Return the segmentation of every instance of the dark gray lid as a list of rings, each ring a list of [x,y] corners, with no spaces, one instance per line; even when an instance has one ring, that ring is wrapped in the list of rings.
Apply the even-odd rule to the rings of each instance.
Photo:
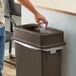
[[[22,25],[14,27],[14,36],[15,40],[22,41],[20,42],[26,43],[33,46],[44,49],[46,48],[50,48],[54,47],[63,46],[65,44],[64,39],[64,35],[63,31],[58,30],[50,27],[47,28],[47,32],[45,33],[41,33],[39,27],[38,29],[38,25],[36,24],[25,24],[27,25]]]

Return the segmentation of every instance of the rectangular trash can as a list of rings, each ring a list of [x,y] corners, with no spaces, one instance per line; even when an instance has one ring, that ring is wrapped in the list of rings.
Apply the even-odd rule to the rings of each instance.
[[[40,29],[37,26],[37,24],[26,24],[28,25],[23,25],[14,27],[14,36],[15,40],[16,56],[16,68],[17,76],[61,76],[61,67],[62,51],[64,44],[65,46],[64,37],[64,33],[62,31],[52,28],[48,27],[47,29],[47,33],[40,33]]]

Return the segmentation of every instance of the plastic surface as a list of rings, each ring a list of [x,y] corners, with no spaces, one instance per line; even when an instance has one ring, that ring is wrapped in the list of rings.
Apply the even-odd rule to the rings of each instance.
[[[40,32],[40,28],[38,28],[37,24],[28,24],[26,25],[22,25],[14,27],[14,36],[15,40],[22,41],[20,42],[27,43],[28,44],[36,47],[45,49],[46,48],[56,47],[61,46],[65,44],[64,39],[64,35],[62,31],[48,27],[47,30],[47,32],[46,33],[42,33]]]
[[[43,33],[47,33],[47,31],[46,24],[42,21],[40,19],[39,25],[40,23],[40,32]]]
[[[17,73],[16,73],[17,75],[15,76],[61,76],[61,64],[62,54],[61,56],[62,52],[62,47],[60,48],[56,48],[62,46],[65,44],[64,39],[64,35],[62,31],[48,27],[47,30],[47,31],[45,34],[42,30],[42,33],[36,24],[29,24],[27,25],[22,25],[14,27],[14,35],[15,41],[16,57],[16,69]]]

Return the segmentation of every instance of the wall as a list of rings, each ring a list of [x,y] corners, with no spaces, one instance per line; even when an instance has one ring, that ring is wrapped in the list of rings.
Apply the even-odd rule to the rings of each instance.
[[[60,13],[47,10],[43,9],[37,8],[39,12],[43,14],[48,20],[49,24],[48,25],[49,27],[53,27],[64,31],[64,37],[66,42],[66,46],[63,50],[62,65],[62,76],[76,76],[76,59],[75,61],[76,57],[76,16],[68,15],[69,14],[64,14]],[[28,11],[28,10],[23,7],[22,8],[22,24],[33,23],[35,22],[34,17],[34,15]]]

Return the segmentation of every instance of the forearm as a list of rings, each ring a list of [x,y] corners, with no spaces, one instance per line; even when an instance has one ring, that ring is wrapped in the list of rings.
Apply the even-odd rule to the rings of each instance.
[[[41,20],[46,24],[47,27],[48,22],[44,16],[43,16],[37,11],[29,0],[17,0],[28,9],[35,15],[35,19],[38,24],[40,23],[40,19]]]
[[[38,13],[38,12],[34,7],[29,0],[17,0],[22,4],[28,9],[35,15],[39,14]]]

